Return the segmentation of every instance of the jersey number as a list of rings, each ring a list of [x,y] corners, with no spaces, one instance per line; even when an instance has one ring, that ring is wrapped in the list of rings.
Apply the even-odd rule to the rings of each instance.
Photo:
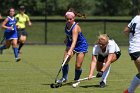
[[[134,36],[136,25],[136,23],[132,24],[130,34],[131,32],[133,36]]]

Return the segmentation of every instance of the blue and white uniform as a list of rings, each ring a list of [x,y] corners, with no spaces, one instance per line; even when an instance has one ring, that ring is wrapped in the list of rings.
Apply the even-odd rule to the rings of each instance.
[[[82,33],[83,32],[79,32],[78,34],[78,38],[75,46],[74,51],[78,53],[85,52],[87,52],[88,46],[87,42]],[[67,27],[68,28],[66,23],[65,30],[65,32],[67,37],[67,41],[68,39],[66,46],[69,47],[71,46],[72,42],[72,31],[74,27],[75,27],[77,23],[75,21],[74,23],[68,31]]]
[[[83,32],[79,32],[78,34],[77,41],[75,47],[73,51],[77,53],[86,53],[88,48],[88,46],[87,42],[82,33]],[[75,21],[69,30],[68,27],[67,23],[65,27],[65,31],[67,38],[67,42],[66,46],[69,47],[71,47],[72,41],[72,37],[73,39],[72,34],[74,32],[72,32],[77,23]],[[69,68],[68,64],[65,64],[62,69],[62,73],[63,75],[61,79],[56,81],[58,82],[56,83],[61,83],[66,81],[68,78],[68,72]],[[78,80],[79,79],[82,72],[82,68],[80,69],[75,69],[75,76],[74,80]]]
[[[7,19],[8,17],[8,22],[4,25],[8,27],[14,27],[11,29],[7,29],[9,28],[5,29],[4,36],[6,39],[7,40],[18,39],[18,36],[16,26],[16,19],[13,17],[8,16]],[[13,47],[13,49],[16,61],[17,63],[20,59],[18,57],[18,48],[17,47]],[[0,54],[2,54],[2,51],[5,49],[7,49],[6,45],[4,45],[0,47]]]
[[[12,25],[13,29],[12,30],[10,29],[6,29],[4,33],[6,40],[17,39],[18,38],[17,35],[16,23],[16,19],[13,17],[8,16],[7,19],[8,17],[8,23],[7,21],[6,26],[11,27]]]

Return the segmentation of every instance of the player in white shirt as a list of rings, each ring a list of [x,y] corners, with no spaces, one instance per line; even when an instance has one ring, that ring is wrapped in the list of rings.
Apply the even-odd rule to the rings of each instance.
[[[129,26],[125,27],[124,32],[126,35],[129,35],[129,54],[132,60],[134,60],[134,62],[138,71],[138,72],[134,77],[129,88],[123,92],[126,93],[134,93],[134,92],[136,89],[140,84],[140,11],[138,11],[138,15],[135,16],[128,25]]]
[[[106,80],[108,76],[110,71],[110,67],[111,63],[115,62],[120,56],[121,54],[120,49],[114,40],[109,40],[109,36],[108,38],[107,34],[101,34],[98,38],[98,40],[96,46],[95,44],[93,48],[92,59],[90,69],[89,75],[88,78],[91,79],[93,75],[94,70],[97,64],[97,69],[98,73],[97,73],[96,77],[102,77],[100,83],[99,87],[103,88],[104,87],[106,86]]]

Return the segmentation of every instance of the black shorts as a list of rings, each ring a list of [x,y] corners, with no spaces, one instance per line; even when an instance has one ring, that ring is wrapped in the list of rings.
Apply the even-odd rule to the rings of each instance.
[[[109,57],[107,56],[109,55],[106,56],[98,55],[98,62],[104,62],[105,58]],[[117,59],[120,57],[121,53],[120,51],[116,52],[115,52]]]
[[[18,39],[21,35],[25,36],[29,36],[28,35],[25,29],[17,29],[18,31]]]
[[[131,60],[137,60],[138,57],[140,57],[140,51],[138,52],[131,53],[129,54],[131,58]]]

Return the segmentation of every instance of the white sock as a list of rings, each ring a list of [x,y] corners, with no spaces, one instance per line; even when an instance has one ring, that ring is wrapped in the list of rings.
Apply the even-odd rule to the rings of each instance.
[[[106,80],[108,76],[110,71],[111,65],[105,70],[105,71],[102,76],[101,81],[103,81],[106,85]],[[105,64],[106,63],[102,64],[105,65]]]
[[[134,93],[135,89],[139,86],[140,82],[140,79],[136,76],[135,76],[132,81],[130,87],[128,88],[128,92],[133,93]]]

